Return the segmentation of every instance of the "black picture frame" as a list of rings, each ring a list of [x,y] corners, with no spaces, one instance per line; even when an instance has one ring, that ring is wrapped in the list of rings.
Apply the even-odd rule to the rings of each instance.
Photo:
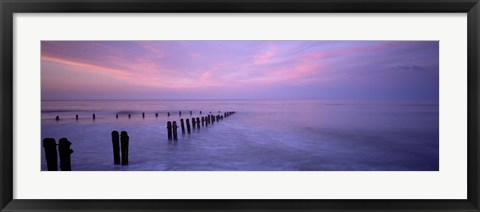
[[[1,75],[1,97],[2,101],[0,116],[2,123],[0,149],[1,164],[0,169],[0,205],[1,211],[65,211],[69,210],[82,211],[243,211],[362,211],[383,210],[418,211],[480,211],[479,181],[479,155],[480,149],[478,143],[479,133],[478,120],[479,74],[479,18],[480,8],[478,0],[340,0],[333,1],[329,0],[86,0],[82,1],[54,0],[0,0],[1,14],[1,52],[0,63],[2,68]],[[25,200],[13,199],[13,159],[12,155],[13,137],[13,112],[15,108],[13,101],[13,13],[84,13],[94,13],[144,12],[151,13],[183,13],[187,12],[200,13],[204,12],[251,13],[261,12],[272,13],[280,12],[313,13],[333,12],[360,13],[368,12],[377,13],[468,13],[468,22],[468,178],[468,196],[466,200],[311,200],[93,200]]]

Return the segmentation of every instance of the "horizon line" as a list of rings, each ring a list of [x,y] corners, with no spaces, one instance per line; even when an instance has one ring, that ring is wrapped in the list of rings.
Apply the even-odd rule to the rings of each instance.
[[[217,101],[221,100],[230,101],[254,100],[386,100],[390,101],[401,100],[435,100],[439,101],[439,98],[430,98],[402,99],[379,99],[371,98],[361,99],[357,98],[347,99],[330,99],[308,98],[300,98],[296,99],[290,98],[266,98],[264,99],[47,99],[43,100],[43,99],[40,101]]]

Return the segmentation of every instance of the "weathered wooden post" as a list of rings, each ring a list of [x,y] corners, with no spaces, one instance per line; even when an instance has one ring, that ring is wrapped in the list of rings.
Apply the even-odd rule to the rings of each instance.
[[[192,119],[192,127],[194,131],[196,128],[196,121],[194,117],[190,118]]]
[[[168,117],[171,115],[169,114],[171,113],[167,112]]]
[[[119,136],[119,132],[117,131],[112,131],[111,135],[112,137],[113,154],[114,158],[114,164],[120,164],[120,144],[119,140],[120,140]]]
[[[204,126],[205,120],[203,116],[201,118],[202,128]]]
[[[60,138],[58,148],[60,160],[60,167],[61,171],[71,171],[71,156],[70,156],[73,152],[73,150],[69,147],[71,146],[71,142],[69,142],[67,138]]]
[[[130,119],[131,118],[131,114],[128,114],[128,118]]]
[[[122,131],[120,137],[121,141],[122,165],[128,165],[128,155],[129,141],[129,137],[126,131]]]
[[[116,114],[116,119],[118,119],[118,114]]]
[[[173,127],[172,125],[173,129],[173,138],[175,141],[178,140],[177,133],[177,129],[178,127],[176,121],[173,121]]]
[[[179,116],[181,116],[181,111],[179,111]]]
[[[167,124],[167,130],[168,136],[168,140],[171,140],[172,138],[172,125],[171,121],[168,121]]]
[[[145,114],[146,113],[142,112],[142,118],[145,118]]]
[[[76,116],[76,120],[78,120],[79,116],[78,118],[78,113]]]
[[[185,120],[181,119],[180,120],[181,124],[180,122],[181,126],[182,134],[185,134],[185,130],[184,121]]]
[[[186,119],[187,131],[189,135],[191,132],[190,128],[190,124],[189,119]]]
[[[57,121],[59,121],[59,116],[57,115],[55,119]]]
[[[93,113],[92,118],[94,121],[96,117],[95,114],[95,113]]]
[[[43,141],[43,148],[44,146],[45,155],[47,163],[47,167],[48,171],[58,171],[57,156],[57,150],[56,146],[55,139],[51,138],[45,138]]]
[[[155,113],[155,117],[158,117],[158,113]]]
[[[202,111],[200,111],[200,115],[202,115]]]
[[[196,118],[197,128],[200,129],[200,118],[198,117]]]

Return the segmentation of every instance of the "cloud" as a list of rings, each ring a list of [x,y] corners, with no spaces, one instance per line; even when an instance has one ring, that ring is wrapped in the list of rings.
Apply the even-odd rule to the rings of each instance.
[[[65,65],[83,68],[83,70],[93,72],[104,74],[116,77],[127,77],[131,75],[132,74],[126,71],[106,67],[102,67],[97,65],[81,62],[69,60],[61,58],[57,58],[45,55],[41,55],[43,56],[41,57],[42,61],[48,61],[52,62],[61,63]]]
[[[162,90],[171,90],[177,92],[188,92],[192,95],[196,92],[213,92],[218,93],[228,90],[242,93],[247,87],[252,90],[286,86],[292,88],[309,85],[341,88],[359,86],[365,87],[394,85],[402,87],[404,82],[412,82],[411,78],[418,78],[414,81],[420,83],[429,78],[435,80],[435,69],[438,73],[438,42],[430,42],[336,41],[120,41],[116,42],[62,41],[49,42],[45,41],[42,44],[42,62],[57,63],[55,74],[60,71],[81,72],[90,73],[86,75],[61,75],[68,81],[85,84],[100,89],[107,84],[114,90],[133,90],[148,93]],[[42,82],[56,83],[50,70],[51,66],[42,66]]]

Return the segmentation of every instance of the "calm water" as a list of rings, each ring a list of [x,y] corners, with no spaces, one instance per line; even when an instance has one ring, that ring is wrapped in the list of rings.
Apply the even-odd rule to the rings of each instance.
[[[125,170],[168,170],[192,170],[207,171],[212,170],[267,171],[276,170],[289,171],[304,170],[308,171],[353,170],[439,170],[439,122],[438,101],[331,101],[309,100],[260,100],[156,101],[42,101],[42,138],[52,137],[57,140],[62,137],[67,137],[72,143],[72,170],[97,170],[102,171]],[[188,111],[192,110],[194,117],[200,117],[199,112],[216,114],[220,111],[236,111],[237,113],[221,121],[184,135],[179,131],[178,142],[167,141],[166,121],[179,121],[178,110],[182,111],[182,118],[191,118]],[[129,166],[113,165],[113,156],[111,134],[113,130],[128,132],[130,138],[129,159]],[[42,152],[41,169],[47,170],[43,148],[39,139],[39,148]],[[96,113],[96,120],[92,121],[92,113]],[[80,117],[78,121],[74,119],[77,113]],[[146,118],[142,118],[141,112],[145,112]],[[60,121],[55,120],[56,115],[60,116]],[[155,118],[155,113],[159,113],[159,117]],[[119,114],[119,118],[115,119],[115,114]],[[132,114],[131,120],[127,115]],[[167,112],[172,113],[169,118]]]

